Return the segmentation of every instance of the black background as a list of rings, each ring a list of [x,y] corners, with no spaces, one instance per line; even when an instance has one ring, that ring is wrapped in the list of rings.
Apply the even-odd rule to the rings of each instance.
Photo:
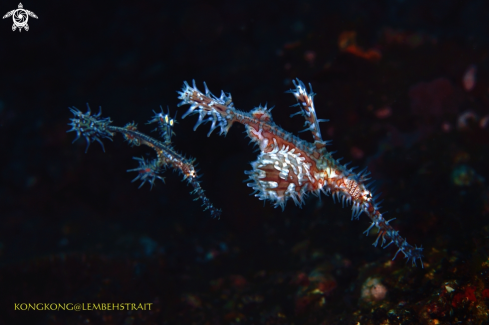
[[[214,324],[243,323],[258,324],[379,323],[387,318],[393,323],[426,323],[431,319],[480,323],[485,317],[466,318],[479,303],[485,309],[484,280],[474,280],[486,258],[486,220],[489,210],[487,158],[488,128],[479,127],[479,119],[488,114],[488,4],[483,1],[310,1],[213,1],[23,2],[24,8],[33,11],[39,18],[29,18],[30,31],[11,32],[11,18],[0,21],[0,294],[0,323],[59,324],[98,323],[119,324],[179,323]],[[213,93],[231,92],[236,108],[247,111],[262,103],[277,107],[271,112],[276,123],[296,135],[304,121],[288,115],[296,112],[294,97],[286,93],[295,77],[314,86],[317,117],[331,121],[322,125],[323,139],[332,140],[336,156],[371,170],[394,224],[411,243],[425,247],[425,269],[405,265],[400,255],[392,265],[388,264],[396,250],[371,247],[373,239],[361,235],[370,223],[365,216],[350,222],[350,212],[328,198],[309,197],[301,210],[289,202],[284,212],[249,195],[244,173],[257,155],[239,124],[233,127],[225,138],[216,132],[207,138],[208,124],[192,131],[196,118],[177,119],[175,149],[197,159],[207,197],[224,212],[220,220],[210,219],[177,173],[165,172],[166,183],[157,183],[153,189],[130,181],[136,176],[125,171],[138,165],[131,157],[154,157],[150,148],[130,148],[119,135],[105,143],[105,154],[97,143],[86,153],[83,139],[71,144],[76,135],[67,132],[71,105],[84,111],[87,102],[118,126],[134,121],[142,132],[157,136],[146,123],[161,105],[182,116],[187,107],[178,107],[177,92],[185,81],[195,80],[202,90],[204,80]],[[117,302],[154,303],[152,311],[106,312],[14,311],[14,303],[32,302]],[[337,45],[340,33],[356,30],[358,47],[378,50],[383,56],[378,62],[342,52]],[[443,283],[457,278],[459,286],[443,306],[445,312],[431,313],[423,309]],[[383,302],[364,302],[360,289],[367,277],[379,276],[389,291]],[[449,82],[448,90],[418,100],[427,102],[416,109],[412,87],[441,78]],[[297,278],[306,273],[311,280],[318,270],[336,287],[318,296]],[[454,295],[471,285],[477,287],[477,301],[453,305]],[[477,66],[477,84],[472,91],[463,90],[462,77],[471,63]],[[476,173],[467,186],[457,186],[454,176],[463,164]],[[466,128],[457,129],[457,121],[466,110],[478,115]],[[414,37],[410,40],[388,41],[387,30]],[[0,9],[5,13],[17,7],[17,2],[1,2]],[[387,106],[392,115],[380,119],[376,112]],[[462,264],[465,272],[449,272]],[[309,133],[302,133],[301,138],[311,141]],[[443,132],[444,123],[452,127]]]

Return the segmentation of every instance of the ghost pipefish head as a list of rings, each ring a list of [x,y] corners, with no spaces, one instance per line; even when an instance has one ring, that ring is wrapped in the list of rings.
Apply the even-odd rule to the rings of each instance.
[[[153,111],[155,115],[153,117],[147,124],[158,123],[158,128],[157,128],[160,132],[160,136],[165,139],[165,144],[171,144],[171,138],[174,134],[173,127],[176,122],[176,118],[177,114],[172,118],[170,116],[170,112],[167,106],[167,113],[164,113],[162,108],[160,105],[161,112],[159,113]]]

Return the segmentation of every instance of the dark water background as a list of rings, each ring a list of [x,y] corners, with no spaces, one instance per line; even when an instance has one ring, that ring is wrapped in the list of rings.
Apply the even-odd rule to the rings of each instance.
[[[33,11],[39,18],[29,18],[30,31],[11,32],[11,17],[0,21],[0,324],[442,324],[483,324],[488,321],[489,285],[489,187],[489,63],[489,4],[485,1],[310,1],[117,1],[23,2],[24,8]],[[97,143],[85,154],[85,142],[67,132],[71,105],[83,110],[87,101],[120,126],[133,121],[147,134],[154,128],[145,124],[161,104],[176,112],[177,93],[184,81],[206,82],[213,93],[230,92],[237,108],[247,111],[260,104],[276,105],[272,113],[275,122],[295,135],[302,129],[303,119],[288,116],[296,111],[293,97],[286,93],[295,77],[313,85],[317,116],[331,121],[322,125],[323,138],[334,141],[330,148],[346,161],[371,170],[393,224],[410,243],[425,247],[424,268],[405,265],[401,255],[391,263],[396,248],[371,247],[375,237],[361,235],[370,223],[364,214],[359,221],[350,221],[350,210],[334,203],[330,197],[309,197],[301,210],[289,202],[284,212],[249,195],[244,173],[257,155],[240,125],[233,126],[227,136],[207,135],[209,125],[192,131],[196,117],[177,120],[175,148],[197,159],[206,195],[224,211],[220,220],[211,219],[176,173],[165,172],[166,183],[139,189],[128,170],[138,165],[131,157],[154,157],[154,153],[146,147],[129,148],[120,135],[105,143],[106,154]],[[154,303],[149,311],[15,311],[15,303]],[[17,7],[17,2],[1,2],[1,15]],[[311,136],[304,132],[300,137],[310,142]],[[179,107],[179,118],[187,107]]]

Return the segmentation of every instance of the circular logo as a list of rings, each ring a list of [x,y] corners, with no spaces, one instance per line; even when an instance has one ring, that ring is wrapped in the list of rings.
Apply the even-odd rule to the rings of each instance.
[[[37,19],[38,17],[31,11],[23,9],[23,7],[22,3],[19,3],[18,8],[10,11],[2,17],[4,19],[8,17],[12,16],[13,20],[12,31],[19,30],[19,33],[24,28],[27,32],[29,29],[29,25],[27,24],[29,16]]]
[[[21,9],[17,9],[13,15],[13,19],[14,23],[18,28],[22,28],[26,25],[28,20],[28,16],[25,10]]]

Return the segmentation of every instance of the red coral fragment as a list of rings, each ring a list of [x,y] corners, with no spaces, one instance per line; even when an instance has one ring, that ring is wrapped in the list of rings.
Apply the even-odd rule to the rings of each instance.
[[[346,31],[339,34],[338,45],[339,49],[343,52],[346,52],[358,57],[362,58],[366,60],[375,62],[380,60],[382,56],[380,52],[376,49],[371,49],[365,50],[356,44],[356,31]]]
[[[454,295],[452,302],[452,306],[454,307],[458,307],[458,305],[462,302],[466,301],[470,302],[471,301],[476,302],[475,290],[476,289],[472,287],[468,287],[464,290],[466,291],[462,293],[461,292]]]
[[[482,297],[485,298],[489,298],[489,289],[484,289],[482,292]]]

